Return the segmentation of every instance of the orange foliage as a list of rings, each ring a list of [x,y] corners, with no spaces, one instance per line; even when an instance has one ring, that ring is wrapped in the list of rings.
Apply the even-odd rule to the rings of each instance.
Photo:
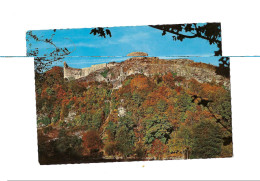
[[[131,81],[131,85],[130,83],[131,91],[137,90],[135,89],[143,90],[149,88],[149,85],[148,78],[142,75],[138,75],[133,79]]]
[[[202,89],[200,95],[201,93],[201,97],[206,98],[212,98],[216,96],[216,94],[222,95],[221,94],[225,93],[225,89],[224,89],[221,87],[213,85],[211,85],[207,83],[204,83],[201,85]]]
[[[154,105],[158,102],[157,101],[161,99],[166,101],[167,103],[168,99],[166,98],[168,98],[174,95],[174,94],[173,90],[165,86],[161,86],[163,87],[160,87],[154,91],[150,93],[147,97],[148,97],[147,101],[151,104],[148,105]]]
[[[175,85],[174,80],[174,78],[171,72],[168,72],[167,74],[162,77],[162,78],[164,82],[172,87],[176,86]]]
[[[162,140],[157,139],[153,141],[152,146],[150,152],[151,155],[155,157],[157,158],[155,159],[162,159],[165,153],[167,152],[168,148],[165,144],[160,141]]]

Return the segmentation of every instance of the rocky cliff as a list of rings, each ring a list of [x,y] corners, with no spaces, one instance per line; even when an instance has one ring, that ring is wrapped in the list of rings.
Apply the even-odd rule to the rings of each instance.
[[[64,78],[73,78],[82,81],[90,82],[95,81],[101,82],[102,81],[108,82],[113,84],[113,88],[116,89],[122,86],[122,82],[127,78],[125,77],[136,74],[143,74],[148,77],[156,75],[163,75],[172,72],[175,76],[184,78],[188,80],[190,79],[194,79],[201,83],[207,83],[214,82],[222,85],[230,89],[230,83],[229,79],[222,76],[216,74],[216,66],[208,64],[202,63],[197,63],[192,60],[186,59],[173,59],[169,60],[164,59],[160,59],[156,57],[134,57],[126,60],[120,63],[113,63],[94,65],[88,68],[78,69],[70,68],[65,62],[64,67]]]

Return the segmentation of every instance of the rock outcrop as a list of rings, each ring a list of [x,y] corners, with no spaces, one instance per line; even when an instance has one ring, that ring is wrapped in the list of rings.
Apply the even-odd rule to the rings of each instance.
[[[128,54],[126,55],[128,56],[148,56],[148,54],[144,52],[132,52]]]

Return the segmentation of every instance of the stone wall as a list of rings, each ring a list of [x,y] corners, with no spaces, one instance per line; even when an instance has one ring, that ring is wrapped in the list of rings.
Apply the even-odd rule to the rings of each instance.
[[[104,68],[109,68],[114,66],[118,63],[107,63],[109,64],[105,63],[101,64],[93,65],[90,67],[79,69],[69,67],[65,61],[64,64],[64,78],[71,79],[77,79],[88,76],[89,74],[98,70],[100,70]]]
[[[105,63],[101,64],[93,65],[91,67],[83,68],[82,71],[82,77],[88,76],[89,74],[93,72],[107,67],[107,64]]]
[[[81,69],[77,69],[69,67],[66,63],[65,61],[64,64],[64,78],[71,79],[77,79],[82,77],[82,71]]]

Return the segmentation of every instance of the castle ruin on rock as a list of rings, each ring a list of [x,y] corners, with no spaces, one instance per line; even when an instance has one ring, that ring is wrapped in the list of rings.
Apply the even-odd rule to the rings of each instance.
[[[101,64],[93,65],[90,67],[80,69],[74,68],[69,67],[65,61],[64,63],[64,78],[66,78],[70,80],[71,79],[80,79],[80,78],[88,76],[89,74],[98,70],[104,69],[105,68],[109,68],[113,66],[115,66],[116,63],[113,62],[109,63],[105,63]]]
[[[100,64],[92,65],[91,66],[91,67],[84,68],[80,69],[74,68],[69,67],[65,61],[64,64],[64,78],[69,79],[80,79],[80,78],[88,76],[89,74],[98,70],[100,70],[106,68],[110,68],[118,64],[118,63],[113,62]],[[136,57],[141,56],[148,56],[148,54],[144,52],[132,52],[126,55],[129,56]]]
[[[128,76],[138,74],[142,74],[148,77],[155,75],[162,75],[168,72],[173,72],[176,76],[180,76],[188,80],[190,79],[194,79],[201,83],[214,81],[217,83],[221,83],[230,90],[230,80],[227,78],[220,75],[216,74],[216,66],[208,64],[202,63],[197,63],[192,60],[186,59],[160,59],[157,57],[140,57],[136,56],[125,60],[119,63],[113,62],[94,65],[90,67],[80,69],[74,68],[69,67],[65,61],[64,64],[64,78],[69,79],[67,80],[79,79],[86,82],[96,81],[100,82],[103,81],[111,83],[115,89],[122,87],[122,83]],[[140,52],[137,53],[140,55]]]

